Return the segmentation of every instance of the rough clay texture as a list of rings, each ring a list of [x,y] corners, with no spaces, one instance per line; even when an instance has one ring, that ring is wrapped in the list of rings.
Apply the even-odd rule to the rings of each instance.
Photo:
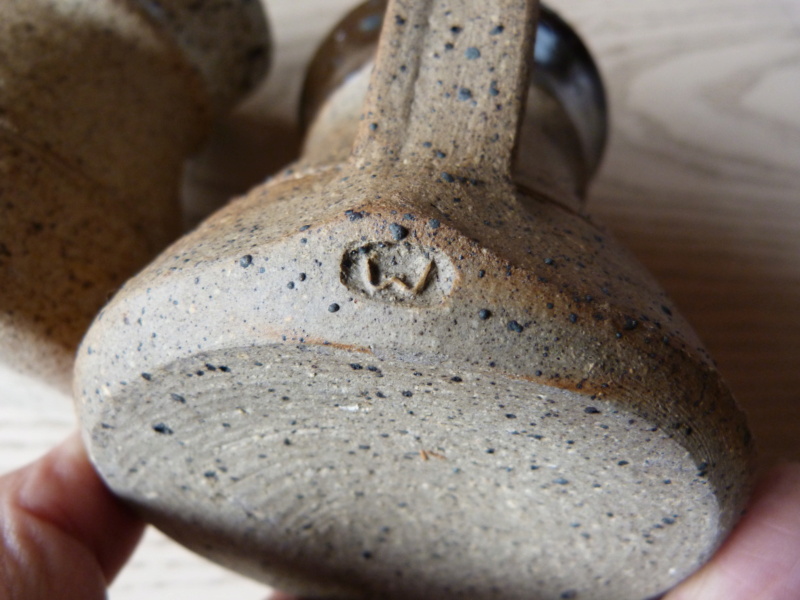
[[[263,13],[263,4],[258,0],[145,0],[128,0],[131,7],[139,6],[141,10],[166,30],[181,49],[190,62],[202,75],[216,110],[221,112],[229,109],[257,84],[269,64],[270,35]]]
[[[232,88],[228,81],[204,80],[203,75],[219,77],[218,71],[200,69],[183,51],[169,31],[144,14],[138,2],[94,0],[8,0],[0,6],[0,260],[0,359],[14,368],[68,389],[74,350],[93,317],[119,285],[178,235],[178,188],[183,158],[196,148],[209,130],[217,100],[208,94],[221,87]],[[240,2],[228,2],[229,13],[256,20],[251,29],[264,31],[263,18],[237,8]],[[158,2],[163,9],[183,3]],[[222,40],[221,49],[236,44]],[[233,89],[218,94],[232,98]],[[240,94],[245,86],[237,84],[235,92]],[[248,77],[257,77],[259,66]]]
[[[538,25],[546,31],[545,49],[540,50],[541,61],[534,59],[525,112],[521,120],[513,166],[513,177],[516,185],[532,190],[547,190],[547,195],[575,211],[582,208],[586,188],[598,166],[605,140],[605,127],[600,128],[589,120],[599,112],[605,117],[605,102],[602,87],[595,95],[586,91],[599,75],[579,37],[552,11],[543,6]],[[301,114],[306,130],[302,161],[299,166],[336,164],[347,160],[358,129],[363,103],[367,93],[380,31],[387,5],[387,0],[369,0],[351,11],[329,34],[318,49],[307,72],[302,99]],[[553,90],[553,81],[566,77],[564,73],[571,73],[570,89]],[[556,43],[564,45],[558,52],[569,53],[567,57],[554,58],[553,35],[559,36]],[[487,90],[491,97],[499,94],[498,80],[492,79]],[[445,53],[456,53],[457,38],[443,46]],[[431,158],[442,159],[441,150],[431,146],[428,151]],[[568,108],[557,99],[559,91],[572,104]],[[586,106],[588,102],[601,102],[602,108]],[[468,47],[464,52],[474,56],[476,47]],[[582,121],[578,123],[569,118],[571,111]],[[583,64],[584,55],[591,64]]]
[[[639,600],[656,595],[686,576],[711,554],[738,518],[747,493],[751,442],[742,416],[700,342],[655,282],[603,230],[544,189],[522,192],[510,180],[517,126],[524,107],[534,3],[515,1],[391,2],[353,154],[346,162],[290,170],[227,207],[161,255],[148,269],[127,284],[97,319],[79,351],[75,392],[92,458],[110,486],[166,532],[196,551],[250,575],[307,596],[346,598],[582,599]]]

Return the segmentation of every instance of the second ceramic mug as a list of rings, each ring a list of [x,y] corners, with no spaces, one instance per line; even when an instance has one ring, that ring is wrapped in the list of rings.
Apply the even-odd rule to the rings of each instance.
[[[118,287],[180,234],[179,190],[183,162],[208,136],[212,127],[264,75],[272,49],[262,5],[234,0],[216,0],[198,3],[190,0],[20,0],[0,2],[0,315],[0,376],[5,400],[27,402],[38,382],[45,382],[67,397],[70,391],[73,357],[82,336],[98,311]]]

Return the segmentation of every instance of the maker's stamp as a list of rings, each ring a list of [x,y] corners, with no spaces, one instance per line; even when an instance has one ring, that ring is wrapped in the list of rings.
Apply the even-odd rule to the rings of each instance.
[[[455,270],[449,257],[436,248],[427,248],[408,242],[376,242],[349,248],[344,254],[341,265],[341,282],[352,291],[373,299],[406,304],[410,306],[428,306],[440,304],[452,291],[455,275]]]

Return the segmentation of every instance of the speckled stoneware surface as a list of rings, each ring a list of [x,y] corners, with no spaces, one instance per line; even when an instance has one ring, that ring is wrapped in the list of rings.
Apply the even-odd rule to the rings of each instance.
[[[169,535],[216,561],[295,593],[328,598],[549,599],[641,600],[658,594],[691,573],[717,547],[739,515],[747,493],[751,441],[742,415],[699,341],[658,286],[607,233],[549,188],[518,188],[510,175],[527,93],[536,3],[517,0],[390,1],[374,69],[351,155],[341,162],[301,163],[221,211],[172,247],[125,287],[99,316],[79,350],[75,389],[86,441],[107,484]]]
[[[539,14],[527,102],[520,122],[512,173],[515,184],[551,198],[573,210],[582,211],[586,189],[601,160],[607,137],[607,113],[605,92],[599,72],[588,50],[574,30],[546,5],[541,5]],[[302,160],[297,167],[346,162],[357,132],[363,103],[367,93],[380,30],[388,0],[368,0],[349,12],[333,29],[319,47],[307,73],[301,106],[301,116],[306,128]],[[446,41],[444,51],[453,51],[456,44]],[[430,156],[441,159],[440,151],[431,149]],[[489,93],[494,95],[498,89],[490,87]]]
[[[264,73],[269,60],[270,34],[264,18],[262,1],[254,0],[128,0],[132,7],[136,5],[147,15],[167,31],[196,69],[202,74],[216,111],[227,110],[256,85]]]
[[[178,189],[183,159],[204,139],[216,114],[250,88],[266,67],[266,25],[258,3],[235,0],[196,2],[177,0],[6,0],[0,4],[0,282],[0,363],[68,390],[74,352],[91,320],[117,287],[178,235]]]

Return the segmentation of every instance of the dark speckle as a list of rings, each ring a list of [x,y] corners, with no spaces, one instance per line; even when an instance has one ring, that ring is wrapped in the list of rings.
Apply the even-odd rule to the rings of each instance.
[[[363,559],[368,560],[372,558],[373,556],[371,552],[369,551],[366,551],[362,552],[362,558],[365,558]]]
[[[302,226],[301,226],[299,230],[301,232],[307,231],[310,227],[311,226],[307,224]]]
[[[401,26],[405,25],[406,23],[406,19],[400,15],[395,15],[395,21],[396,25]]]
[[[498,35],[502,33],[503,33],[504,29],[505,29],[503,25],[497,25],[490,31],[490,35]]]
[[[587,414],[600,414],[601,411],[599,410],[595,407],[590,406],[585,408],[584,412]]]
[[[553,266],[555,265],[555,261],[551,258],[550,259],[549,257],[544,259],[544,263],[549,266]]]
[[[480,50],[476,47],[468,47],[465,52],[465,57],[469,60],[474,60],[480,58],[481,54]]]
[[[451,378],[451,381],[458,383],[462,382],[463,380],[462,378],[458,376],[455,376]]]
[[[408,229],[396,223],[392,223],[389,227],[390,232],[393,238],[397,241],[404,239],[408,236],[409,232]]]
[[[478,278],[482,278],[484,277],[486,273],[485,270],[479,270],[478,274]]]
[[[174,433],[172,429],[162,422],[157,424],[153,425],[152,429],[157,433],[167,435],[171,435]]]
[[[461,87],[459,90],[458,95],[458,99],[462,101],[466,101],[472,99],[472,93],[470,89]]]
[[[356,363],[351,363],[350,366],[353,370],[362,370],[363,368],[364,367],[360,364]]]
[[[350,221],[355,221],[363,218],[365,213],[361,212],[352,210],[348,210],[344,212],[346,216],[347,216]]]
[[[520,325],[516,320],[512,320],[508,322],[507,326],[510,331],[515,331],[513,332],[521,333],[524,329],[522,325]]]
[[[451,174],[446,172],[442,172],[440,176],[443,181],[447,183],[454,183],[455,179]]]
[[[577,591],[573,590],[568,590],[561,593],[560,598],[562,600],[570,600],[574,599],[578,597]]]
[[[661,308],[662,312],[667,315],[670,316],[672,316],[672,312],[668,306],[662,305]]]
[[[493,448],[488,448],[487,450],[486,448],[486,453],[489,454],[493,454],[495,453],[495,449]]]
[[[623,329],[627,331],[631,331],[637,328],[639,324],[637,320],[630,317],[625,317],[625,321],[623,325]]]
[[[147,381],[151,381],[152,380],[152,376],[150,373],[144,372],[142,374],[141,372],[141,377]]]
[[[289,282],[286,287],[291,290],[295,288],[295,283],[293,282]]]
[[[413,396],[413,392],[406,390],[407,391],[403,391],[402,394],[405,397],[411,397]]]
[[[340,306],[336,303],[333,303],[328,306],[328,311],[332,313],[338,312],[340,310]]]
[[[458,35],[463,29],[462,27],[458,26],[452,26],[450,29],[450,30],[453,34]]]
[[[436,219],[430,219],[428,223],[429,227],[433,228],[431,229],[436,229],[440,227],[440,221]]]
[[[486,320],[491,317],[492,312],[487,309],[481,309],[478,314],[479,318],[482,320]]]
[[[183,396],[176,393],[171,393],[170,395],[171,399],[182,404],[186,404],[186,400]]]
[[[578,315],[574,313],[571,313],[568,318],[571,323],[577,323],[578,319]]]
[[[376,131],[378,128],[378,124],[374,122],[369,124],[369,129],[372,131]]]
[[[560,485],[568,485],[570,481],[564,478],[558,478],[554,480],[553,483]]]
[[[498,96],[500,92],[497,86],[498,81],[494,80],[490,83],[489,92],[490,96]]]
[[[289,446],[293,444],[289,438],[285,438],[283,441],[283,443],[285,446]]]
[[[518,417],[514,414],[512,413],[508,413],[504,416],[508,419],[515,419]]]
[[[629,462],[625,460],[621,460],[616,463],[620,466],[625,466],[629,464]]]
[[[252,263],[253,259],[252,255],[247,254],[249,255],[245,255],[240,258],[239,263],[241,267],[245,268],[249,267]]]

